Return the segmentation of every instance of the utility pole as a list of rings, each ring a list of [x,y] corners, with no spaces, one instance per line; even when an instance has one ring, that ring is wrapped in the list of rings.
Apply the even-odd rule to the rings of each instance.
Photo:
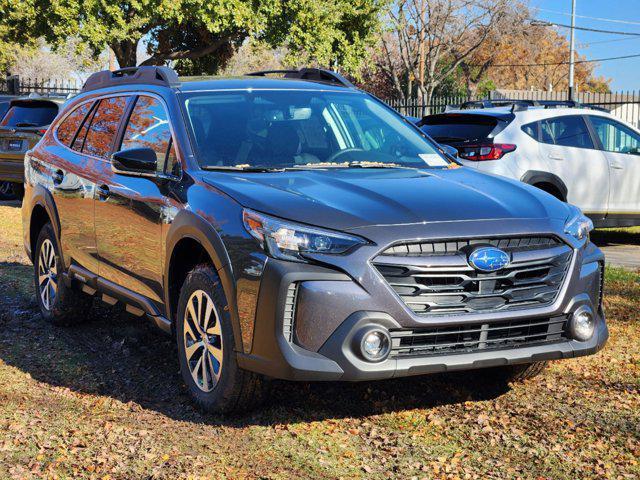
[[[575,34],[575,18],[576,0],[572,0],[571,26],[570,33],[570,49],[569,72],[568,97],[569,100],[574,100],[574,68]]]

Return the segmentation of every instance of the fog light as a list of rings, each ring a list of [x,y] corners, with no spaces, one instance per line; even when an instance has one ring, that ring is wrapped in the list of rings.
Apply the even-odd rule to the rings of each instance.
[[[589,308],[582,307],[573,313],[570,323],[570,329],[572,337],[580,341],[587,341],[593,336],[595,328],[595,321],[592,313]]]
[[[365,359],[371,361],[380,361],[385,359],[388,355],[390,351],[390,338],[388,333],[382,330],[376,330],[378,329],[368,331],[363,335],[360,344],[362,354]]]

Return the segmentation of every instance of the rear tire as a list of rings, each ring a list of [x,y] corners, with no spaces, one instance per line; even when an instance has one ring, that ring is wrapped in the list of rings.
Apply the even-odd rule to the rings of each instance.
[[[67,287],[62,279],[62,263],[58,243],[51,223],[46,223],[39,233],[34,254],[34,278],[37,301],[43,318],[54,325],[65,326],[81,323],[88,318],[87,312],[92,303],[92,299],[79,291]]]
[[[181,290],[176,319],[176,338],[180,369],[185,384],[190,395],[198,407],[209,413],[235,413],[251,409],[260,403],[264,394],[265,382],[261,376],[240,368],[237,362],[235,348],[235,339],[230,317],[228,303],[218,275],[214,268],[208,264],[200,264],[188,273]]]

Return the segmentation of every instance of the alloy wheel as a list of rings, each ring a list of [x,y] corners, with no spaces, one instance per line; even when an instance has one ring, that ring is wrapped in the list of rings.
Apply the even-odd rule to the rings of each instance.
[[[223,343],[220,319],[215,304],[209,295],[204,290],[195,290],[189,298],[183,321],[183,333],[184,349],[188,366],[192,377],[199,389],[205,392],[210,392],[217,384],[220,378],[223,360]]]
[[[38,259],[38,283],[40,296],[43,305],[46,310],[51,310],[54,304],[58,290],[58,285],[57,266],[54,246],[50,239],[46,239],[41,243],[40,253]]]

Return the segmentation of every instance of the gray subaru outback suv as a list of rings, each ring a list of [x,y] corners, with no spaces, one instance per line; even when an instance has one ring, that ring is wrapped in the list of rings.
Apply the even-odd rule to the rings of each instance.
[[[514,380],[539,374],[545,361],[594,354],[609,338],[602,308],[604,257],[588,238],[592,223],[576,209],[531,186],[464,168],[447,158],[429,138],[390,108],[333,72],[315,69],[281,72],[262,72],[241,78],[182,80],[165,67],[144,67],[93,74],[77,97],[68,102],[39,143],[25,156],[24,243],[34,266],[35,287],[43,318],[58,325],[84,321],[91,297],[124,305],[131,314],[144,316],[176,339],[181,375],[196,403],[208,411],[229,412],[254,404],[268,379],[357,381],[495,366]]]

